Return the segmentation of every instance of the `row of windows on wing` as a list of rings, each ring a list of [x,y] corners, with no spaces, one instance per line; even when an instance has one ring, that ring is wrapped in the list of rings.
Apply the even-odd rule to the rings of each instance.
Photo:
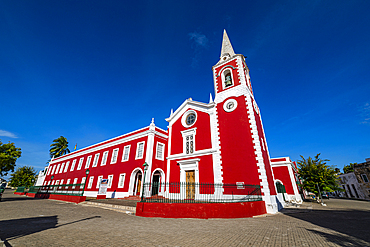
[[[47,175],[51,175],[60,173],[67,172],[69,167],[70,161],[66,161],[68,162],[55,165],[49,169]],[[163,160],[164,158],[164,144],[157,142],[156,159]],[[144,146],[145,142],[139,142],[137,145],[137,150],[135,159],[142,159],[144,154]],[[131,145],[128,145],[123,148],[122,162],[125,162],[129,160],[129,156],[130,150]],[[115,148],[117,149],[113,149],[113,152],[110,164],[114,164],[117,163],[118,156],[119,152],[119,148]],[[100,166],[106,165],[109,151],[104,151]],[[97,167],[100,155],[100,153],[96,153],[93,162],[92,167]],[[92,154],[86,158],[85,169],[89,169],[92,158]],[[79,159],[77,170],[79,170],[82,168],[84,157]],[[77,160],[78,159],[74,159],[70,168],[70,172],[74,171]]]
[[[127,174],[123,173],[119,175],[119,177],[117,187],[120,188],[124,188],[125,175]],[[64,183],[64,179],[60,180],[46,181],[45,180],[44,185],[63,185]],[[93,185],[94,180],[94,176],[90,176],[88,182],[87,189],[91,189]],[[114,175],[108,175],[108,186],[106,187],[110,188],[112,187]],[[102,175],[97,177],[96,189],[97,188],[98,189],[103,178],[103,176]],[[76,184],[78,184],[78,178],[74,178],[72,184],[74,184],[75,185],[71,185],[72,189],[76,189]],[[82,177],[80,181],[80,184],[85,184],[86,177]],[[71,184],[71,179],[67,179],[66,183],[67,185]],[[63,189],[68,189],[68,186],[65,188]],[[62,187],[58,188],[62,190]]]

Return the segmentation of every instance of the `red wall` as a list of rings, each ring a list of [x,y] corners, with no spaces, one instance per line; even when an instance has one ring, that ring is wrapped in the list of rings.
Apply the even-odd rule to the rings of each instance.
[[[209,114],[200,111],[196,111],[197,113],[197,119],[194,125],[188,128],[184,127],[181,122],[181,117],[172,125],[171,148],[171,155],[183,153],[183,138],[181,132],[185,130],[190,129],[196,128],[195,143],[195,150],[208,149],[212,147],[211,139],[210,118]]]
[[[222,91],[224,91],[222,85],[222,76],[223,70],[219,73],[221,69],[223,69],[225,66],[230,65],[234,67],[235,68],[237,67],[236,59],[234,59],[229,62],[215,69],[216,79],[216,85],[217,91],[218,93]],[[228,89],[232,88],[238,85],[240,85],[240,81],[238,79],[239,75],[238,77],[237,69],[233,69],[231,67],[227,67],[231,69],[232,73],[233,81],[234,85],[233,86],[226,88]],[[217,76],[218,75],[220,76]]]
[[[176,218],[200,218],[204,219],[213,218],[241,218],[252,217],[257,215],[261,215],[266,213],[265,205],[264,201],[256,201],[252,202],[232,203],[193,203],[195,204],[187,203],[146,203],[138,202],[136,208],[136,216],[151,217]]]
[[[219,127],[221,147],[221,154],[224,183],[244,182],[246,184],[259,185],[260,183],[259,175],[257,169],[254,146],[251,135],[252,135],[245,102],[245,96],[241,96],[239,97],[232,97],[238,102],[238,106],[233,112],[225,112],[223,109],[223,103],[218,104],[217,107],[219,123]]]
[[[258,115],[254,109],[254,114],[256,121],[257,129],[259,134],[259,138],[260,142],[262,137],[264,144],[260,143],[265,146],[263,147],[262,148],[262,156],[263,156],[266,173],[267,178],[269,185],[270,194],[272,195],[276,195],[276,192],[274,184],[274,180],[271,168],[270,159],[268,154],[267,143],[265,138],[264,137],[264,132],[262,127],[262,123],[261,118],[259,113]],[[253,100],[253,104],[255,104],[255,103]]]
[[[287,166],[275,166],[277,167],[273,167],[274,177],[282,182],[285,187],[287,194],[289,194],[294,195],[294,191],[292,185],[289,173],[288,168]]]

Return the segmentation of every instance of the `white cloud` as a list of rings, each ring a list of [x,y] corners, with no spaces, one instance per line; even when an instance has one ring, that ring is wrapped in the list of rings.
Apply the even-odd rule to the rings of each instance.
[[[193,40],[197,46],[206,47],[208,43],[208,38],[203,34],[196,32],[191,32],[193,33],[189,33],[190,39],[191,40]]]
[[[2,130],[0,130],[0,136],[3,136],[13,138],[18,138],[16,135],[8,131]]]
[[[362,124],[370,124],[370,103],[366,103],[361,109],[360,112],[361,110],[361,116],[363,119]]]

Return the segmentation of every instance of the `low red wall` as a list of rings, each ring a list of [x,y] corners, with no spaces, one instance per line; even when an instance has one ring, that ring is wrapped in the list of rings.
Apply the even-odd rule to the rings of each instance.
[[[41,199],[49,199],[65,201],[70,202],[76,203],[80,203],[86,200],[86,196],[79,196],[63,195],[53,194],[35,193],[27,193],[27,196]]]
[[[136,216],[151,217],[176,218],[200,218],[204,219],[211,218],[241,218],[252,217],[258,215],[265,214],[266,210],[264,201],[255,201],[251,202],[231,203],[160,203],[146,203],[138,202],[136,206]]]
[[[24,195],[26,193],[22,192],[14,192],[14,194],[19,195]]]

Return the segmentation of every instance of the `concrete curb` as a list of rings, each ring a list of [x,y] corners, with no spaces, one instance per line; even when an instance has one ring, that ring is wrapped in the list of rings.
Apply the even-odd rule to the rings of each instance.
[[[92,202],[87,201],[80,203],[77,205],[90,206],[96,207],[113,210],[119,212],[123,212],[127,214],[134,215],[135,215],[136,209],[136,207],[125,206],[109,204]]]

